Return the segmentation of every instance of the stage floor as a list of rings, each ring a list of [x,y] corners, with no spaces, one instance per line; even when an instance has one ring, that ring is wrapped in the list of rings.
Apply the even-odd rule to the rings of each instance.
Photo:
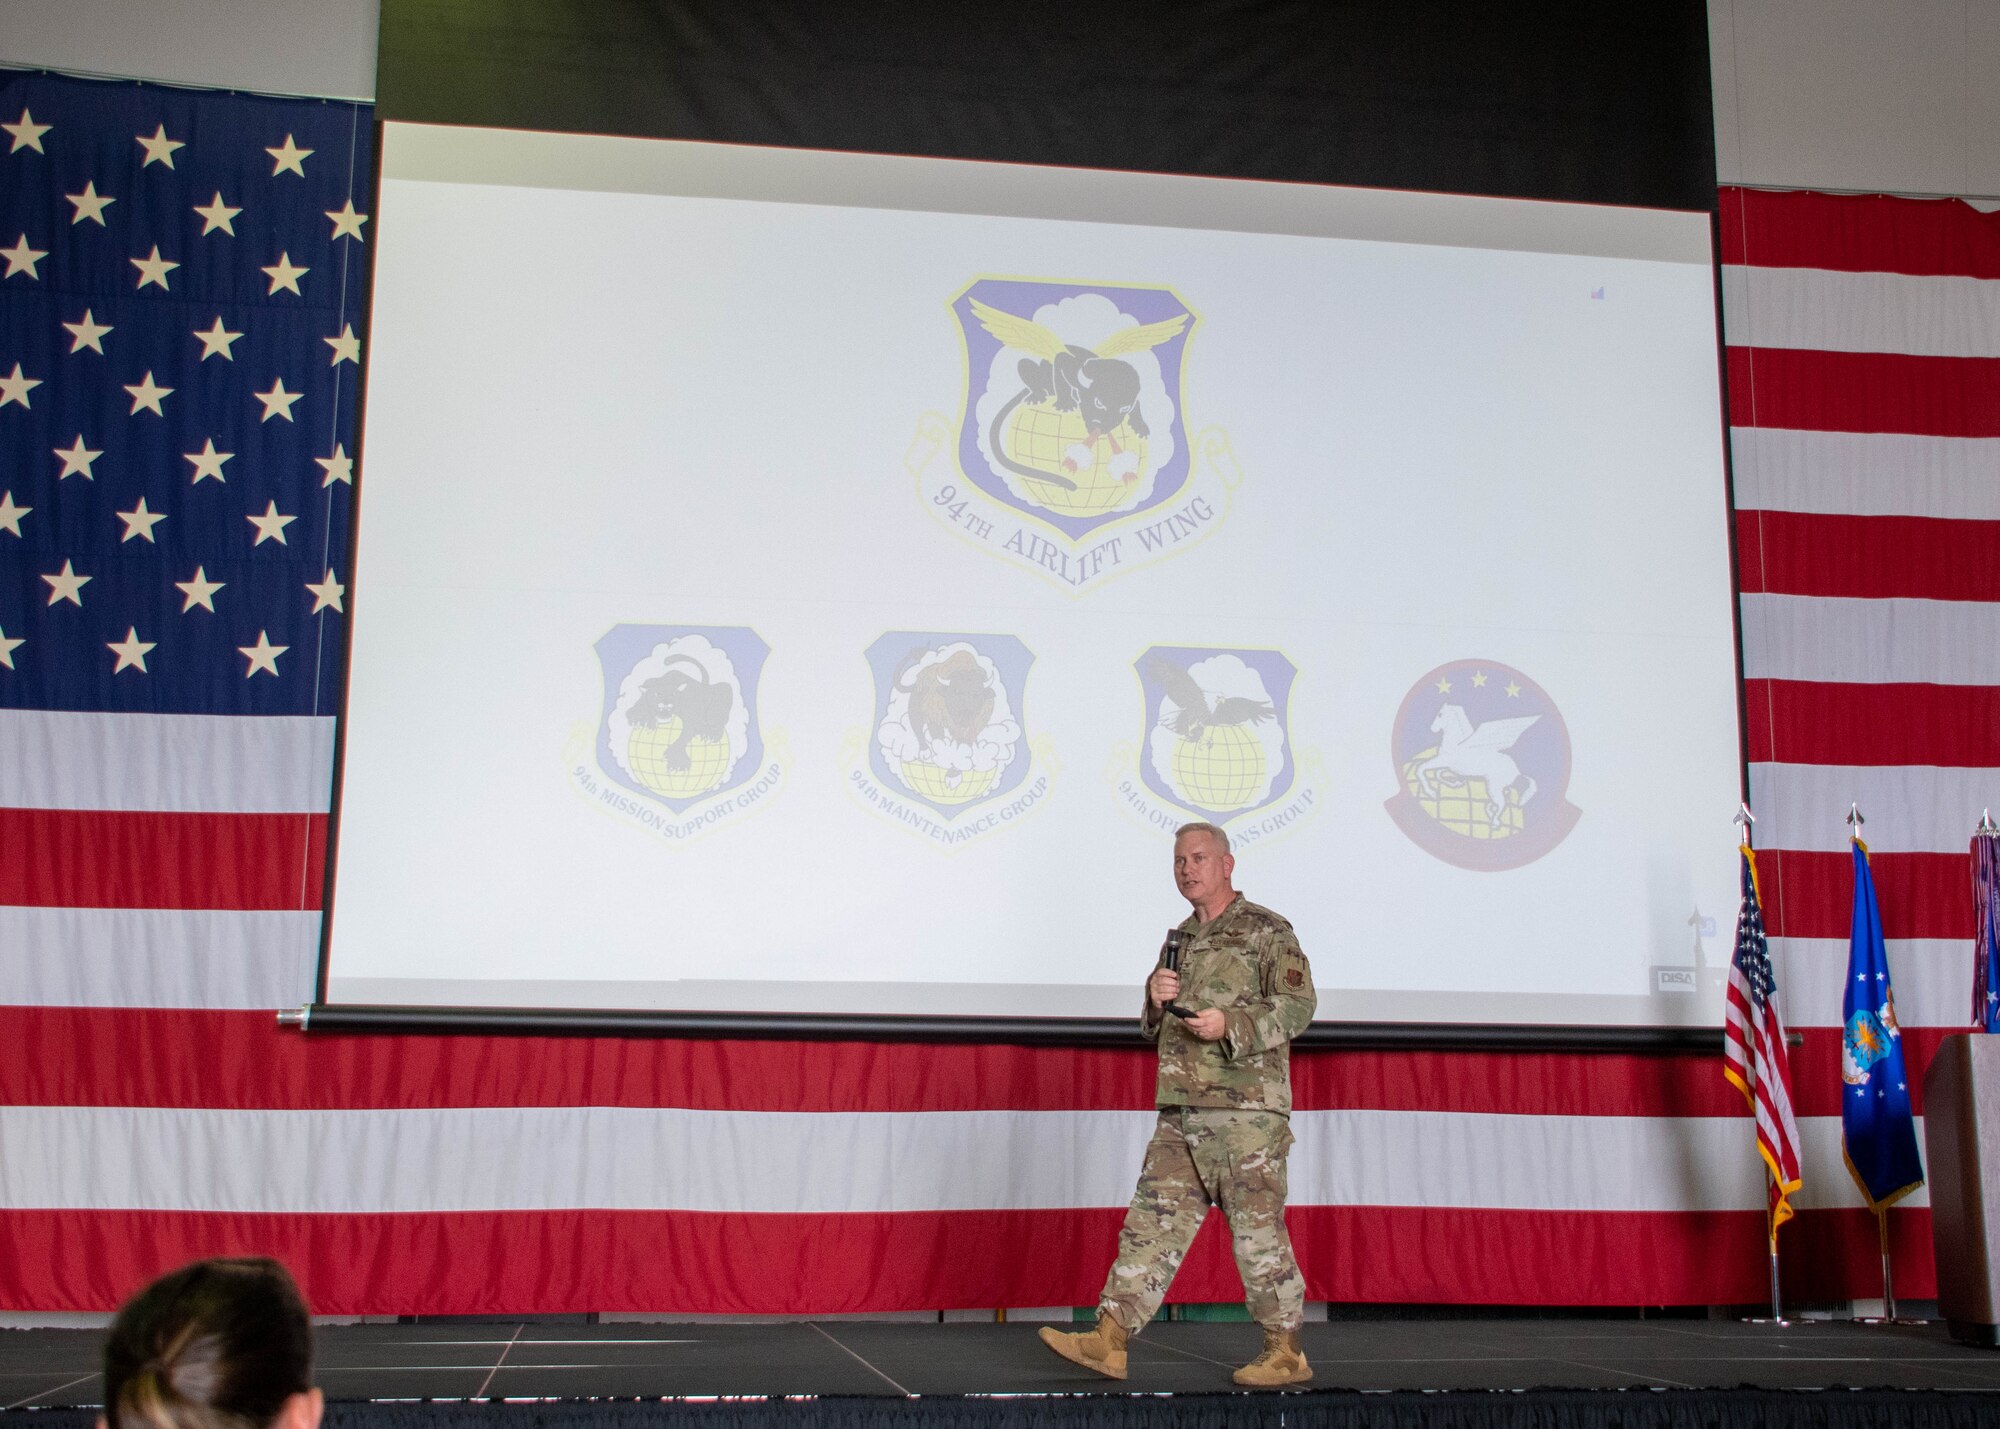
[[[754,1396],[947,1396],[1103,1392],[1200,1394],[1230,1391],[1229,1373],[1260,1346],[1256,1328],[1244,1323],[1158,1322],[1132,1344],[1130,1379],[1115,1384],[1069,1366],[1038,1344],[1035,1324],[935,1324],[856,1321],[593,1325],[508,1322],[329,1326],[318,1330],[319,1382],[331,1400],[642,1399]],[[2000,1392],[2000,1354],[1951,1342],[1943,1324],[1868,1326],[1844,1322],[1802,1322],[1786,1327],[1699,1320],[1371,1320],[1307,1324],[1303,1336],[1318,1390],[1739,1389],[1893,1388]],[[101,1330],[0,1330],[0,1408],[98,1406]]]

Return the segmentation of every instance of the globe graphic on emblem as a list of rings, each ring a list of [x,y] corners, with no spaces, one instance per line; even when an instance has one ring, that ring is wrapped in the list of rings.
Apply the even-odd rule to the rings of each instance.
[[[729,739],[692,737],[679,747],[677,759],[675,747],[681,736],[682,720],[676,715],[656,726],[632,726],[627,745],[627,760],[630,771],[645,787],[666,798],[685,799],[702,795],[718,787],[728,776],[731,763]]]
[[[1073,490],[1057,482],[1022,477],[1029,497],[1045,509],[1062,516],[1087,517],[1106,514],[1135,499],[1148,466],[1149,442],[1134,433],[1127,422],[1092,442],[1080,413],[1058,411],[1051,405],[1019,406],[1009,420],[1005,438],[1007,453],[1016,463],[1074,482]],[[1063,466],[1066,459],[1074,464],[1072,469]]]
[[[1246,807],[1263,785],[1270,765],[1262,740],[1247,726],[1206,726],[1198,738],[1176,740],[1171,757],[1172,781],[1179,796],[1190,805],[1219,813]]]
[[[919,760],[909,760],[901,763],[899,771],[904,783],[912,792],[936,805],[948,806],[966,803],[983,796],[992,789],[998,777],[999,769],[963,771],[951,770]]]
[[[1425,814],[1451,832],[1478,840],[1499,840],[1522,833],[1526,825],[1517,790],[1509,787],[1497,803],[1491,797],[1487,781],[1479,777],[1464,778],[1446,771],[1434,771],[1435,788],[1418,773],[1419,767],[1439,753],[1434,745],[1417,753],[1401,766],[1405,788]]]

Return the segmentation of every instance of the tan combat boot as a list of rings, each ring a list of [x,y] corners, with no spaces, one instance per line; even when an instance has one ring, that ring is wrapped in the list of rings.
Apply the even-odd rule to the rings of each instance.
[[[1128,1331],[1116,1318],[1100,1310],[1095,1329],[1089,1332],[1065,1333],[1046,1326],[1039,1330],[1040,1339],[1062,1357],[1112,1379],[1123,1380],[1127,1377],[1127,1351]]]
[[[1264,1351],[1249,1364],[1233,1373],[1235,1384],[1248,1387],[1276,1387],[1307,1382],[1312,1378],[1312,1370],[1303,1353],[1298,1329],[1283,1330],[1263,1325]]]

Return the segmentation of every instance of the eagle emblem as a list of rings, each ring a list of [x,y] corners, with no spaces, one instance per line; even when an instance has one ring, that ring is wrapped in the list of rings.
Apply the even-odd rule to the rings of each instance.
[[[1141,777],[1153,792],[1202,818],[1221,822],[1282,799],[1293,785],[1294,765],[1286,728],[1290,689],[1297,672],[1288,659],[1272,651],[1154,647],[1136,661],[1145,701],[1147,732],[1141,756]]]

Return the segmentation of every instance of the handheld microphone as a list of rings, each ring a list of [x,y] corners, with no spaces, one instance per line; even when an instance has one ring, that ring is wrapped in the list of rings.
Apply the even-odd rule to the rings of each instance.
[[[1186,937],[1185,932],[1179,928],[1173,928],[1167,932],[1163,950],[1163,965],[1166,970],[1179,974],[1182,950]],[[1163,1010],[1183,1020],[1192,1019],[1196,1014],[1174,1002],[1164,1004]]]

